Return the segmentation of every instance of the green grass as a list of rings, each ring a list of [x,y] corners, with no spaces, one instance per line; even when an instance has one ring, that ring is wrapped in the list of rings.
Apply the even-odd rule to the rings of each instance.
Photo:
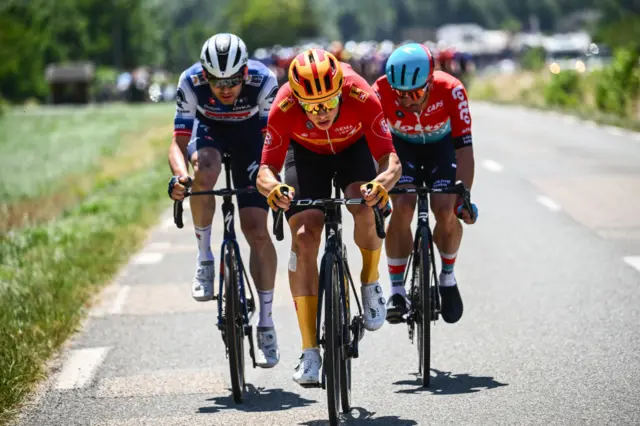
[[[92,155],[93,166],[78,176],[87,183],[84,195],[80,201],[62,211],[53,219],[35,226],[10,229],[0,237],[0,424],[7,422],[15,416],[22,400],[46,374],[44,364],[77,328],[93,298],[127,258],[138,249],[148,227],[156,222],[159,211],[172,205],[166,193],[166,186],[170,173],[166,160],[166,156],[171,126],[171,114],[162,112],[169,121],[165,123],[166,129],[137,138],[134,145],[118,146],[110,156],[97,155],[91,146],[77,149],[75,156]],[[91,120],[97,133],[118,134],[114,129],[143,129],[135,120],[143,121],[147,113],[152,120],[157,120],[158,112],[150,112],[154,108],[143,107],[138,115],[135,107],[110,107],[104,116]],[[50,155],[43,162],[56,162],[56,150],[48,152],[43,151],[29,151],[29,156]],[[30,174],[11,163],[14,172],[26,179]],[[78,118],[62,114],[60,120],[69,124]],[[50,173],[66,178],[69,172],[50,169]],[[5,137],[3,144],[19,146],[12,138],[9,143]],[[125,117],[115,111],[131,111],[130,116]],[[87,117],[88,112],[78,110],[78,117]],[[126,126],[117,122],[117,117],[129,122]],[[57,140],[41,130],[48,141]],[[109,143],[106,137],[101,143],[106,147]],[[13,159],[21,158],[17,153],[12,152]],[[42,178],[44,172],[34,174]],[[99,130],[96,121],[103,125]],[[109,127],[109,120],[116,120]]]
[[[171,136],[171,119],[172,109],[170,104],[147,104],[139,106],[119,104],[84,108],[72,107],[38,107],[34,109],[13,109],[0,119],[0,199],[6,203],[25,198],[31,198],[45,194],[57,189],[61,179],[76,175],[80,176],[98,165],[102,157],[115,154],[127,137],[148,129],[150,125],[164,123],[168,141]],[[129,143],[137,143],[134,139]]]
[[[0,215],[5,219],[0,222],[0,234],[16,228],[45,222],[81,201],[94,187],[106,184],[149,164],[154,158],[153,148],[148,141],[164,137],[165,154],[171,137],[173,108],[170,104],[130,105],[116,104],[88,108],[58,107],[37,107],[31,110],[14,110],[8,115],[0,119]]]

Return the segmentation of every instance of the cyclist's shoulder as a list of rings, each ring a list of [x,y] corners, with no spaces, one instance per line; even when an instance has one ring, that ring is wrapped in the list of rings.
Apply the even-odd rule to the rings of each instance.
[[[290,87],[288,81],[284,85],[279,88],[275,98],[271,109],[270,116],[274,117],[277,116],[290,115],[297,109],[293,108],[297,102]]]
[[[446,89],[451,89],[455,88],[459,86],[463,86],[463,83],[459,79],[452,75],[444,71],[436,70],[434,73],[434,83],[436,87],[440,87]]]
[[[276,76],[271,69],[261,62],[257,60],[249,59],[248,62],[248,72],[249,78],[248,85],[261,88],[264,85],[270,80],[276,80]]]
[[[196,62],[182,72],[180,78],[179,84],[184,87],[186,85],[192,89],[196,89],[197,87],[206,85],[207,81],[204,76],[202,66],[200,62]]]
[[[343,66],[343,79],[344,79],[342,91],[343,102],[344,102],[348,105],[353,102],[366,103],[370,103],[371,99],[375,98],[375,102],[379,102],[379,101],[373,89],[363,77],[356,72],[349,66],[347,68]]]

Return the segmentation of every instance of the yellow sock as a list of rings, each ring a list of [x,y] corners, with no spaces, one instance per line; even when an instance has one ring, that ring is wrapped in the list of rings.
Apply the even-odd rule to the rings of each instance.
[[[316,322],[317,312],[318,296],[299,296],[293,298],[296,310],[302,341],[302,348],[303,350],[317,347],[316,336]]]
[[[381,247],[373,251],[360,248],[362,254],[363,260],[363,266],[361,274],[361,282],[365,285],[374,283],[378,281],[379,276],[378,267],[381,251]]]

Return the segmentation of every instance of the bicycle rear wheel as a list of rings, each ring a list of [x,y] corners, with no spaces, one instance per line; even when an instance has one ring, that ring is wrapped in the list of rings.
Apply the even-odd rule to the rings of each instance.
[[[224,278],[225,300],[225,316],[226,338],[231,380],[233,399],[235,403],[241,403],[243,399],[243,392],[245,387],[244,366],[244,334],[243,315],[240,302],[239,287],[239,273],[240,275],[235,247],[231,244],[227,244],[224,256]]]
[[[323,268],[324,303],[325,343],[323,362],[325,367],[327,400],[330,425],[339,425],[340,391],[340,366],[342,358],[341,350],[342,346],[341,327],[340,321],[339,292],[340,275],[336,257],[334,253],[328,252],[324,255]]]
[[[423,229],[420,233],[420,241],[418,245],[418,281],[419,305],[417,322],[418,340],[419,364],[419,372],[422,377],[422,387],[428,387],[430,382],[430,330],[432,314],[432,310],[430,284],[430,274],[429,251],[430,243],[428,229]]]
[[[342,412],[346,414],[351,411],[351,358],[345,358],[344,346],[341,346],[340,356],[340,391]],[[350,287],[345,271],[339,284],[339,288],[343,289],[344,293],[344,304],[342,299],[339,300],[340,314],[339,318],[342,325],[342,339],[343,345],[349,343],[349,335],[350,337],[349,326],[351,323],[351,318],[349,300]]]

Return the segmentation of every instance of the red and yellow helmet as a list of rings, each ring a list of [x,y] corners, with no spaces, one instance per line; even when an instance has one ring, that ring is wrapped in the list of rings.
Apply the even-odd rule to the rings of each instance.
[[[297,99],[306,103],[314,103],[323,102],[335,97],[340,93],[343,83],[343,75],[340,63],[333,54],[321,49],[310,49],[297,55],[290,64],[288,76],[289,83],[292,90]]]

